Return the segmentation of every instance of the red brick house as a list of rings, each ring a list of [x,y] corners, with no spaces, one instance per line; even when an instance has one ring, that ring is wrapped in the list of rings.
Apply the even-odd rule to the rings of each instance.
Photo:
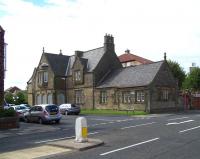
[[[133,66],[143,64],[148,64],[153,63],[153,61],[146,59],[142,57],[138,56],[134,54],[132,54],[131,55],[130,50],[127,49],[124,54],[123,54],[118,57],[123,66],[124,67]]]

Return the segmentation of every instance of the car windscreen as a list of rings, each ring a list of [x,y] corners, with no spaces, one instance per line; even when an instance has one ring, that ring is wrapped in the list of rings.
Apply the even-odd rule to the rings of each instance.
[[[71,107],[78,107],[74,104],[71,104]]]
[[[16,107],[16,110],[19,110],[26,109],[26,107],[18,106],[20,107]]]
[[[45,107],[46,111],[49,112],[58,112],[59,109],[58,106],[54,105],[49,105]]]

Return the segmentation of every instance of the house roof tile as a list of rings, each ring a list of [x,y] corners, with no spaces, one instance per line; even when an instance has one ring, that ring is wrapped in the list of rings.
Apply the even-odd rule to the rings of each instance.
[[[52,70],[56,76],[65,76],[65,74],[67,67],[69,59],[69,56],[64,55],[60,54],[54,54],[48,53],[44,53],[44,54],[48,61],[50,66],[52,69]]]
[[[152,61],[139,56],[129,53],[125,53],[123,54],[118,57],[121,63],[133,61],[137,61],[143,64],[148,64],[154,62]]]
[[[96,67],[103,56],[105,52],[104,49],[104,47],[99,47],[101,48],[98,48],[91,50],[83,52],[83,54],[80,59],[81,59],[82,65],[83,63],[85,67],[87,63],[87,70],[88,72],[92,72]],[[75,56],[71,56],[69,62],[69,67],[67,71],[67,75],[72,75],[72,68],[75,61]]]
[[[163,63],[163,61],[159,61],[161,62],[155,62],[150,64],[146,64],[134,66],[118,69],[114,71],[111,72],[105,79],[97,88],[101,88],[116,87],[120,88],[125,87],[131,87],[146,86],[150,84],[152,82],[160,68]]]

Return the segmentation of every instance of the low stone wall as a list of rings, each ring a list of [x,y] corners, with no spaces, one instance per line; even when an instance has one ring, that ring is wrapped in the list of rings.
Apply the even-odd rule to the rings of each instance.
[[[20,124],[19,126],[19,119],[16,115],[16,117],[4,117],[0,118],[0,129],[8,129],[15,128],[19,128]]]

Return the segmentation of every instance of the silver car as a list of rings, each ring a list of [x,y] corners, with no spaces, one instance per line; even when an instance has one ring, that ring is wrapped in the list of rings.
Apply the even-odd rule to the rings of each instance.
[[[72,114],[79,115],[79,114],[81,110],[79,106],[74,104],[66,103],[68,104],[61,104],[59,107],[60,111],[63,115],[67,114],[66,115]]]
[[[51,104],[41,104],[43,105],[38,105],[31,107],[31,108],[25,115],[25,121],[28,122],[37,122],[41,124],[43,123],[55,121],[57,123],[59,123],[62,117],[61,113],[60,115],[59,107],[57,105]]]
[[[20,120],[24,120],[24,117],[25,113],[29,111],[30,109],[28,107],[20,105],[15,105],[10,107],[10,108],[14,109],[19,117]]]

